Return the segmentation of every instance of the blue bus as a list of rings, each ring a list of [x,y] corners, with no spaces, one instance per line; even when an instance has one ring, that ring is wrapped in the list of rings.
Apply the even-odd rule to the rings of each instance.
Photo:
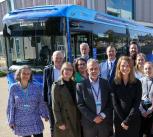
[[[51,56],[54,50],[62,50],[65,56],[66,60],[71,61],[80,55],[79,47],[80,43],[85,42],[89,44],[90,48],[90,56],[99,60],[100,61],[106,58],[105,50],[107,46],[112,45],[116,47],[118,56],[123,54],[127,54],[129,42],[132,40],[136,40],[139,44],[140,50],[147,55],[149,59],[152,59],[153,43],[153,29],[145,27],[132,21],[111,16],[101,12],[85,8],[81,6],[75,5],[53,5],[48,6],[39,6],[26,8],[22,9],[18,9],[11,12],[4,16],[3,21],[3,33],[5,41],[5,45],[7,58],[7,65],[9,69],[8,78],[11,84],[15,80],[12,78],[14,70],[24,64],[28,64],[32,66],[33,70],[35,73],[34,80],[42,84],[42,71],[44,67],[51,62]]]

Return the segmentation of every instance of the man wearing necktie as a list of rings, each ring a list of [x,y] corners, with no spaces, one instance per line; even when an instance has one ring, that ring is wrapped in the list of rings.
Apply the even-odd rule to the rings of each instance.
[[[112,71],[113,66],[113,62],[110,61],[108,64],[108,70],[107,79],[110,79]]]
[[[106,52],[108,59],[103,62],[100,63],[100,77],[101,77],[108,80],[109,82],[110,84],[114,78],[115,74],[116,66],[117,62],[116,55],[116,51],[115,47],[111,46],[108,46],[106,50]]]
[[[87,69],[89,76],[89,78],[85,80],[78,84],[77,85],[77,104],[79,109],[81,113],[81,120],[83,128],[83,136],[86,137],[110,137],[111,134],[113,130],[112,114],[112,108],[110,98],[110,87],[108,81],[99,77],[99,65],[97,60],[93,59],[89,59],[87,63]]]

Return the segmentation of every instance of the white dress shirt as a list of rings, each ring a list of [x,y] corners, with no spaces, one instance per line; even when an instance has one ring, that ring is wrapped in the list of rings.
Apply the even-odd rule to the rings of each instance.
[[[56,68],[55,67],[54,65],[53,71],[53,75],[54,81],[57,81],[60,77],[60,70]]]
[[[102,89],[100,89],[99,80],[98,78],[97,81],[93,81],[89,76],[90,84],[91,84],[91,88],[94,98],[96,106],[96,109],[97,115],[101,115],[104,119],[106,116],[103,112],[101,112],[102,103],[101,98],[101,93]]]

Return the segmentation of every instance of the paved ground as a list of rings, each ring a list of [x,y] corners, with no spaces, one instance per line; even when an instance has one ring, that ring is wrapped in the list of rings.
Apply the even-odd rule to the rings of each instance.
[[[12,134],[14,133],[9,129],[8,123],[7,125],[6,112],[7,100],[8,96],[8,92],[7,81],[6,77],[2,77],[4,78],[0,78],[0,137],[18,137]],[[44,135],[44,137],[50,137],[49,127],[49,123],[48,122],[44,122],[45,126]]]

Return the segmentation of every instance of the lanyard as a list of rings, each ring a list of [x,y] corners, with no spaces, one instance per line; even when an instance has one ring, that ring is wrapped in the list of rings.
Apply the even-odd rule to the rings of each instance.
[[[91,87],[95,95],[97,100],[98,100],[99,95],[100,91],[100,87],[98,87],[98,94],[95,89],[91,84]]]
[[[28,88],[29,90],[28,86],[29,88],[29,84],[26,89],[23,89],[22,87],[22,94],[25,106],[26,105],[28,104]]]

